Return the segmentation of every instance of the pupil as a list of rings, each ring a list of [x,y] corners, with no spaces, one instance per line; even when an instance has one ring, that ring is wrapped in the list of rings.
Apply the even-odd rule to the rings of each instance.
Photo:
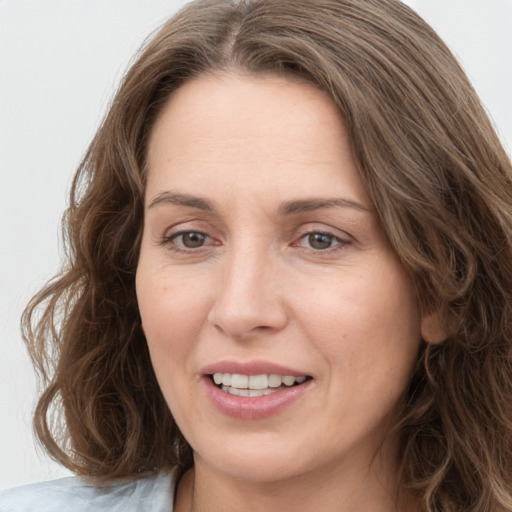
[[[190,233],[185,233],[183,236],[183,243],[186,247],[190,248],[194,248],[201,247],[204,243],[205,237],[206,236],[200,233],[192,232]]]
[[[332,237],[329,235],[319,233],[309,234],[309,243],[312,248],[317,249],[326,249],[330,247],[332,242]]]

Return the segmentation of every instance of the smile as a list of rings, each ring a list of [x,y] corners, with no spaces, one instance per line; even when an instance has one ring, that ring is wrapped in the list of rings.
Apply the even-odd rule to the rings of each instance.
[[[237,363],[224,362],[203,368],[202,381],[206,395],[214,408],[222,414],[240,420],[258,420],[268,418],[280,414],[291,407],[305,395],[309,395],[314,387],[314,378],[297,371],[273,364],[262,362],[254,362],[245,364]]]
[[[212,376],[213,381],[222,391],[231,395],[246,397],[258,397],[268,395],[284,389],[304,383],[307,379],[307,376],[296,376],[273,374],[250,375],[223,373],[214,373]]]

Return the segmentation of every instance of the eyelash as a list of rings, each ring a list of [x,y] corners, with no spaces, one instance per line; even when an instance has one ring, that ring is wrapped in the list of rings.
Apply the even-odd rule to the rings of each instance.
[[[307,247],[304,249],[313,251],[314,253],[325,254],[337,251],[342,250],[351,244],[351,242],[343,239],[331,233],[326,231],[316,230],[311,230],[301,235],[297,242],[293,242],[292,246],[296,247],[296,246],[300,247],[300,242],[305,239],[314,235],[329,238],[332,244],[334,241],[336,245],[332,245],[324,249],[316,249],[311,247]]]
[[[195,252],[199,249],[204,249],[204,244],[196,248],[188,248],[183,245],[177,245],[175,241],[178,238],[188,234],[200,235],[200,236],[211,240],[211,237],[205,233],[201,231],[195,230],[183,230],[163,237],[161,241],[161,245],[166,246],[170,249],[177,252],[182,253],[191,253]]]
[[[315,230],[311,230],[302,234],[291,246],[301,248],[307,251],[310,251],[316,254],[327,254],[344,249],[352,243],[343,239],[327,231]],[[182,244],[177,245],[176,240],[180,237],[187,235],[198,235],[204,238],[205,241],[212,240],[210,236],[203,232],[198,230],[183,230],[164,237],[163,237],[160,244],[167,247],[171,250],[180,253],[191,254],[205,248],[205,243],[195,248],[186,247]],[[305,247],[301,245],[301,241],[313,236],[327,237],[332,245],[323,249],[317,249],[310,247]]]

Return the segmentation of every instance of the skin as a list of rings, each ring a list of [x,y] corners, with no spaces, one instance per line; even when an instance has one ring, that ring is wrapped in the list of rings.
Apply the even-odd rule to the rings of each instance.
[[[395,441],[389,434],[389,425],[400,411],[401,399],[416,359],[420,340],[435,323],[430,315],[422,317],[412,281],[388,243],[353,160],[343,121],[334,104],[324,93],[309,85],[274,76],[250,76],[235,72],[201,76],[185,84],[166,105],[152,133],[149,145],[145,221],[137,278],[137,293],[143,325],[156,375],[174,417],[194,451],[194,468],[180,481],[175,510],[328,511],[396,511],[393,499],[397,461]],[[292,367],[313,378],[309,388],[299,399],[279,413],[263,419],[247,420],[228,417],[217,410],[205,394],[201,372],[205,365],[228,359],[238,361],[263,360]],[[347,203],[285,213],[282,206],[294,201],[319,200],[343,198]],[[204,210],[204,203],[177,205],[170,194],[182,194],[207,201],[213,210]]]

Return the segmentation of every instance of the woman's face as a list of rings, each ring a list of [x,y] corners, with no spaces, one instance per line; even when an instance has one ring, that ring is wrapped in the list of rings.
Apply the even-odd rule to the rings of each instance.
[[[366,470],[386,431],[386,423],[397,410],[417,356],[422,322],[413,284],[386,239],[352,157],[343,121],[329,98],[312,86],[276,77],[225,75],[197,77],[179,89],[164,109],[150,137],[144,231],[137,273],[137,292],[142,321],[157,379],[178,425],[195,452],[196,465],[241,480],[274,481],[313,471]]]

